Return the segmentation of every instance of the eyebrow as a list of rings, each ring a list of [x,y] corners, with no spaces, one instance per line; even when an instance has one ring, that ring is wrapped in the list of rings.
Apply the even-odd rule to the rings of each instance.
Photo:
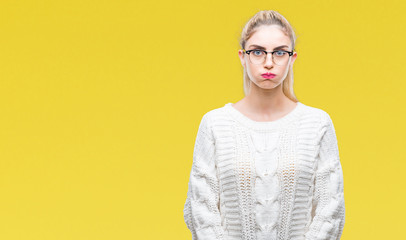
[[[254,47],[256,49],[266,50],[266,48],[258,45],[252,44],[254,45],[250,45],[249,48],[252,47]],[[284,47],[288,48],[288,46],[286,45],[282,45],[280,46],[279,46],[275,48],[274,49],[274,50],[281,49],[286,48]]]

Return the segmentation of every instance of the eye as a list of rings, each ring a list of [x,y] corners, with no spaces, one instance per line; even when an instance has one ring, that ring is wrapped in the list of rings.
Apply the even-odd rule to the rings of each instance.
[[[254,50],[252,51],[255,56],[259,56],[263,54],[264,53],[260,50]]]
[[[282,56],[287,53],[284,51],[279,50],[281,51],[276,51],[275,54],[277,56]]]

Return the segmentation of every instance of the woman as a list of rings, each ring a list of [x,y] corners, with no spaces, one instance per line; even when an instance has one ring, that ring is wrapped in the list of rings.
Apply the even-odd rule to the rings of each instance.
[[[345,211],[343,187],[343,177],[334,125],[328,113],[320,109],[306,105],[298,101],[293,92],[293,73],[292,66],[298,54],[294,51],[296,37],[288,21],[276,11],[260,11],[248,21],[243,30],[240,43],[242,48],[238,53],[244,70],[244,85],[245,97],[235,104],[229,103],[220,108],[214,109],[204,114],[200,123],[196,139],[186,201],[184,208],[184,217],[187,227],[191,230],[193,240],[213,240],[217,239],[238,240],[334,240],[341,238],[345,220]]]

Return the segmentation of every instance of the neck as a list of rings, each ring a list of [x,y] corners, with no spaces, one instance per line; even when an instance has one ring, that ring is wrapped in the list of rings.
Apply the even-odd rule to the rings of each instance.
[[[286,97],[282,90],[282,83],[276,87],[271,89],[264,89],[260,88],[254,84],[251,85],[251,89],[249,94],[245,98],[247,104],[253,109],[257,112],[262,113],[277,112],[281,111],[295,102]]]

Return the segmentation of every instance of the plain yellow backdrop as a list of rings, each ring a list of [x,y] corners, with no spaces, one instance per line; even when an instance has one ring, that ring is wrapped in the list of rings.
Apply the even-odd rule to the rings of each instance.
[[[346,220],[342,240],[402,239],[406,215],[404,186],[406,119],[404,93],[406,85],[404,40],[406,19],[404,1],[324,1],[162,1],[93,1],[77,0],[63,1],[0,1],[0,239],[9,240],[90,240],[120,239],[169,240],[192,239],[183,219],[183,210],[192,161],[192,152],[199,122],[205,112],[243,98],[242,69],[238,58],[239,36],[246,21],[258,11],[269,9],[278,11],[288,19],[296,31],[298,57],[294,63],[295,93],[302,103],[322,109],[329,113],[335,125],[344,177]]]

